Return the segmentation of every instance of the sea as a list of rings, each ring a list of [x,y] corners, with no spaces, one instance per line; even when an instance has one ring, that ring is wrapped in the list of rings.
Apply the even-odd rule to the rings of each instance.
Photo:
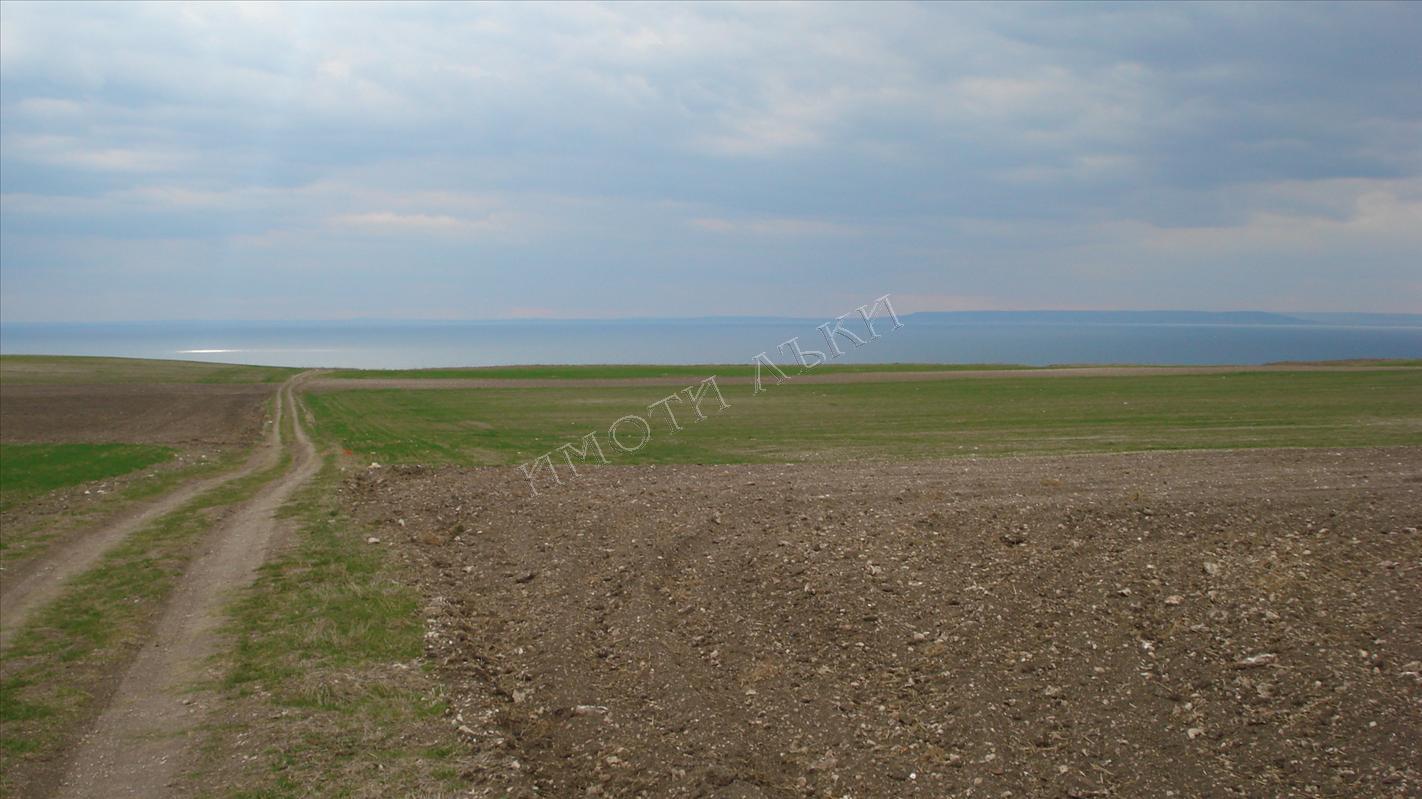
[[[779,346],[795,337],[802,349],[834,354],[819,327],[830,320],[732,317],[664,320],[582,320],[39,323],[0,323],[0,353],[139,357],[288,366],[386,369],[527,364],[664,364],[749,363],[761,352],[780,364],[791,362],[792,349]],[[1038,366],[1056,364],[1255,364],[1274,362],[1422,357],[1422,317],[1391,317],[1380,324],[1289,319],[1245,323],[1172,317],[1090,315],[914,314],[874,321],[876,336],[871,336],[858,319],[846,319],[843,326],[865,341],[859,345],[843,334],[835,336],[838,363],[1008,363]]]

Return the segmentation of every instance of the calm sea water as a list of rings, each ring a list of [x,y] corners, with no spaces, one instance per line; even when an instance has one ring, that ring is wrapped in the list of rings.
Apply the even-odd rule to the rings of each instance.
[[[805,348],[824,349],[817,320],[555,321],[482,322],[13,324],[0,326],[0,353],[128,356],[312,367],[403,368],[521,364],[642,363],[741,363],[797,335]],[[1422,358],[1422,326],[1369,327],[1329,325],[946,323],[908,318],[903,326],[861,347],[848,349],[839,362],[1019,363],[1033,365],[1072,363],[1248,364],[1276,361],[1364,358]]]

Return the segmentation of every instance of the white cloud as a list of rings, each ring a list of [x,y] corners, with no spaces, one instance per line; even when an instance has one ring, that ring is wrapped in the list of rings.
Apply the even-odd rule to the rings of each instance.
[[[75,137],[54,135],[20,135],[7,138],[8,150],[21,160],[59,167],[137,173],[171,172],[190,162],[190,154],[177,150],[152,147],[125,147],[99,146]]]
[[[823,220],[799,218],[758,218],[736,219],[702,217],[691,220],[691,225],[698,229],[715,233],[798,237],[803,236],[835,236],[854,235],[863,232],[862,227]]]
[[[442,214],[418,213],[400,213],[389,211],[369,211],[357,213],[340,214],[330,218],[329,223],[337,227],[357,232],[368,233],[418,234],[427,233],[469,235],[507,231],[513,220],[506,215],[492,215],[482,218],[463,218]]]

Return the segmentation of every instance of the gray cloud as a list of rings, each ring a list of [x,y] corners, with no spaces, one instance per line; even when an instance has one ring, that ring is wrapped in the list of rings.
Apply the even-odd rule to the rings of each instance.
[[[536,308],[562,316],[825,313],[866,292],[893,291],[915,307],[1177,307],[1403,311],[1422,307],[1415,255],[1422,247],[1422,18],[1414,4],[855,5],[33,5],[0,5],[0,270],[6,319],[401,316],[501,316]]]

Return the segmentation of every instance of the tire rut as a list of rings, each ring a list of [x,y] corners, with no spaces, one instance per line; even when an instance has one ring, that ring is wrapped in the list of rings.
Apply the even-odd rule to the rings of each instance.
[[[6,645],[34,612],[59,596],[67,580],[88,570],[105,554],[129,536],[198,497],[238,479],[273,466],[281,454],[279,432],[282,421],[282,386],[277,393],[278,399],[270,430],[255,452],[237,469],[185,484],[133,511],[125,512],[117,519],[90,532],[76,535],[40,556],[37,561],[24,567],[23,574],[8,580],[0,590],[0,646]]]
[[[279,404],[293,418],[293,461],[288,469],[239,506],[213,531],[177,586],[150,639],[124,673],[110,701],[75,747],[55,795],[64,798],[159,797],[171,794],[169,786],[178,776],[183,754],[204,716],[205,696],[194,686],[205,678],[212,656],[219,651],[223,606],[233,591],[250,583],[275,542],[280,525],[275,515],[296,489],[316,474],[322,461],[302,426],[302,415],[293,392],[294,378],[279,392]]]

